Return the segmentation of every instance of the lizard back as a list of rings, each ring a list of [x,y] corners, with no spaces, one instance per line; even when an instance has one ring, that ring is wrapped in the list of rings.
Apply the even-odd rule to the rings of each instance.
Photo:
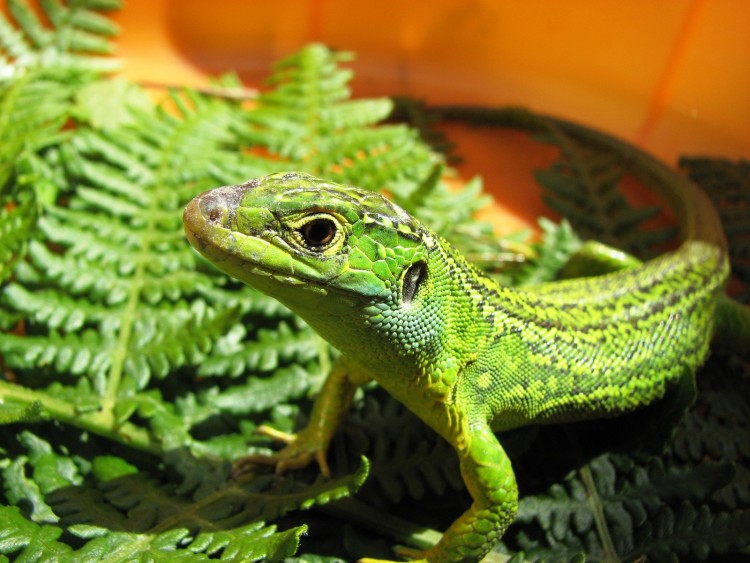
[[[645,405],[662,396],[668,385],[702,364],[708,352],[717,295],[722,292],[728,273],[728,264],[722,248],[708,242],[689,240],[677,249],[635,268],[601,276],[570,280],[521,289],[501,286],[477,271],[446,243],[440,246],[444,258],[466,273],[452,276],[465,282],[456,291],[480,293],[482,298],[473,300],[475,321],[486,325],[492,338],[486,342],[481,361],[490,377],[481,377],[470,383],[477,398],[486,403],[485,410],[493,416],[495,429],[504,429],[536,422],[566,421],[615,414]]]

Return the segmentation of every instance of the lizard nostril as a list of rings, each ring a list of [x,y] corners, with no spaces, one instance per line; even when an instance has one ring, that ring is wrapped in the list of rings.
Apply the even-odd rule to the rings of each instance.
[[[211,209],[210,209],[207,214],[208,219],[212,222],[216,222],[220,220],[222,216],[222,213],[220,209],[216,207],[215,207]]]
[[[205,221],[215,224],[224,225],[231,220],[238,205],[246,190],[245,186],[223,186],[203,193],[196,198],[202,215]]]
[[[208,222],[215,223],[221,222],[224,216],[225,202],[225,198],[222,197],[222,193],[215,190],[200,195],[200,207],[202,214]]]

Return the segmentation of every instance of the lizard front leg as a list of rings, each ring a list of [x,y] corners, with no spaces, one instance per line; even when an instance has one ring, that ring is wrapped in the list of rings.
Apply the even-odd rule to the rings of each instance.
[[[335,362],[329,375],[314,402],[308,425],[297,434],[287,434],[266,426],[259,427],[257,432],[287,444],[277,453],[269,455],[257,454],[246,456],[235,462],[232,477],[236,478],[257,465],[273,465],[279,474],[291,469],[298,469],[306,466],[315,458],[324,476],[330,477],[330,471],[326,458],[327,449],[335,432],[351,405],[354,394],[358,386],[371,379],[357,366],[342,356]]]
[[[514,473],[509,458],[488,425],[483,421],[471,424],[457,436],[455,446],[459,455],[461,472],[465,483],[473,499],[471,507],[465,512],[447,529],[442,538],[433,548],[422,552],[404,548],[398,550],[399,555],[421,562],[430,563],[452,563],[480,561],[494,546],[514,519],[518,504],[518,492]],[[375,563],[375,559],[363,559],[359,563]]]
[[[515,477],[509,458],[495,436],[486,423],[482,422],[470,427],[460,438],[464,443],[459,443],[457,447],[463,479],[473,499],[472,506],[450,526],[439,543],[425,554],[425,559],[431,563],[444,562],[479,561],[490,551],[513,520],[517,511],[518,495]]]

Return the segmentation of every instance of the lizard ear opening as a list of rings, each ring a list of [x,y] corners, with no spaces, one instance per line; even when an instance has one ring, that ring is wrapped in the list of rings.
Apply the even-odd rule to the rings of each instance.
[[[427,267],[424,261],[419,261],[409,267],[405,273],[402,280],[402,304],[407,305],[411,303],[421,284],[426,279],[427,271]]]

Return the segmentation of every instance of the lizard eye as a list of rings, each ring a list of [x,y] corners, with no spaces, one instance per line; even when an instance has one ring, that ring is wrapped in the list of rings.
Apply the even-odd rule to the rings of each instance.
[[[329,214],[317,213],[317,214],[305,216],[292,223],[292,240],[299,246],[309,251],[317,253],[329,253],[334,252],[343,244],[345,237],[345,233],[338,220]]]
[[[333,240],[336,234],[337,229],[335,224],[332,220],[325,218],[317,218],[308,222],[301,227],[299,231],[304,241],[309,247],[316,248],[325,246]]]

